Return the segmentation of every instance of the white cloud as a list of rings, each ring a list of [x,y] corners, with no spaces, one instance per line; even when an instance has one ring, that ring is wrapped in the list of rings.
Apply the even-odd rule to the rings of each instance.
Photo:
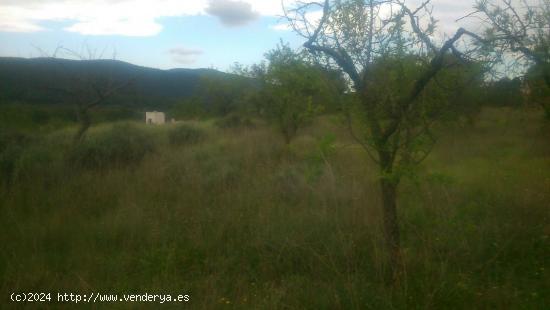
[[[23,8],[15,6],[1,5],[0,3],[0,30],[4,31],[13,32],[34,32],[43,30],[43,28],[38,25],[31,20],[24,18],[20,17],[29,15],[29,11]]]
[[[180,46],[181,47],[176,47],[169,50],[168,52],[171,56],[173,62],[181,64],[191,64],[195,63],[198,59],[199,55],[200,56],[205,53],[202,49],[182,47]]]
[[[111,35],[134,36],[154,36],[162,30],[162,26],[152,20],[147,21],[141,20],[126,20],[122,21],[116,20],[90,20],[76,23],[64,29],[67,31],[79,33],[85,35]]]
[[[0,31],[11,32],[32,32],[46,30],[40,24],[45,21],[65,21],[71,23],[65,30],[88,35],[152,36],[157,34],[162,30],[162,26],[157,20],[162,17],[204,15],[210,4],[210,0],[117,0],[113,1],[105,0],[22,0],[18,1],[12,0],[0,0]],[[280,0],[242,0],[245,4],[249,4],[252,12],[265,16],[276,16],[281,14]]]
[[[255,20],[259,17],[259,13],[253,10],[251,4],[240,0],[211,0],[208,7],[206,8],[206,12],[211,15],[218,17],[223,24],[230,27],[241,26],[245,25]]]
[[[280,0],[0,0],[0,31],[11,32],[33,32],[46,30],[41,23],[47,21],[61,21],[70,23],[64,30],[89,35],[153,36],[162,31],[162,26],[157,20],[162,17],[205,15],[209,13],[220,18],[225,25],[238,25],[243,24],[254,19],[257,13],[261,16],[279,16],[283,14]],[[460,26],[454,21],[472,10],[474,0],[459,1],[455,0],[433,0],[434,16],[440,20],[440,30],[450,34]],[[234,15],[219,9],[227,7],[228,2],[234,10],[236,2],[241,4],[237,11],[233,10]],[[269,27],[274,30],[290,30],[289,26],[284,22]],[[413,8],[423,0],[409,0],[405,2]],[[294,0],[284,0],[288,4]]]

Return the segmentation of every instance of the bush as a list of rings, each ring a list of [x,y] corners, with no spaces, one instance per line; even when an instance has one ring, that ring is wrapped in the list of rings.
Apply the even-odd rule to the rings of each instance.
[[[30,141],[30,137],[18,132],[3,131],[0,135],[0,177],[1,183],[8,185],[10,184],[13,178],[15,172],[16,164],[22,153],[25,148]]]
[[[182,124],[184,125],[180,125],[169,132],[168,140],[171,145],[176,146],[191,144],[197,143],[203,139],[205,135],[202,130],[188,125]]]
[[[68,158],[71,163],[84,168],[93,169],[128,166],[140,163],[147,154],[154,152],[156,146],[154,142],[154,137],[142,129],[130,124],[114,125],[111,129],[89,136],[71,149]]]
[[[223,129],[238,128],[253,128],[254,124],[249,118],[245,117],[241,117],[240,115],[236,114],[230,114],[218,120],[215,123],[216,126]]]

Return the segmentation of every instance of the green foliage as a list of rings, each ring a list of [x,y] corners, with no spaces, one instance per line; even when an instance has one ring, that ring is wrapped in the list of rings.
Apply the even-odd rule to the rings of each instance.
[[[253,128],[256,126],[255,125],[251,118],[246,116],[243,116],[238,113],[232,113],[228,115],[217,120],[216,119],[215,125],[220,128],[222,129],[243,128]]]
[[[65,141],[56,142],[51,139],[46,139],[44,140],[37,140],[32,143],[29,143],[19,154],[15,163],[15,167],[12,177],[14,181],[21,182],[37,177],[43,178],[43,180],[48,187],[51,182],[59,178],[59,170],[57,166],[60,166],[60,158],[62,158],[64,149],[67,147],[64,143]]]
[[[146,155],[155,151],[156,145],[153,136],[144,129],[134,125],[128,124],[117,124],[108,129],[92,134],[88,137],[74,146],[68,153],[68,161],[76,166],[89,169],[103,169],[111,167],[123,167],[140,163]]]
[[[186,124],[182,124],[170,130],[168,134],[168,139],[169,143],[173,146],[177,146],[188,145],[194,144],[204,139],[205,133],[200,129]]]
[[[124,106],[110,105],[103,106],[99,106],[94,109],[90,111],[91,117],[95,123],[99,123],[127,121],[137,120],[141,121],[143,118],[143,113],[136,110],[135,107]]]
[[[225,116],[232,112],[242,109],[245,104],[246,94],[250,87],[250,81],[245,78],[237,76],[232,76],[230,78],[223,76],[225,77],[210,77],[201,79],[198,93],[198,97],[204,102],[207,111],[210,115],[221,116]]]
[[[0,133],[0,186],[4,185],[9,186],[11,183],[15,175],[17,162],[21,156],[31,139],[28,135],[15,131],[11,131],[5,130]]]
[[[365,79],[365,93],[356,98],[347,95],[345,105],[351,127],[356,132],[356,136],[366,147],[371,149],[370,157],[377,157],[380,152],[393,155],[389,158],[395,162],[390,168],[380,172],[383,178],[392,180],[397,184],[402,177],[415,178],[416,167],[432,150],[436,141],[436,135],[431,131],[435,124],[458,120],[464,117],[469,119],[474,118],[481,108],[480,97],[483,66],[473,63],[464,63],[449,54],[442,59],[443,67],[427,85],[415,100],[403,111],[411,93],[421,77],[429,68],[428,59],[421,55],[404,54],[388,55],[378,58],[369,68],[369,73]],[[381,125],[388,129],[393,122],[399,122],[396,130],[386,137],[376,129]]]
[[[497,55],[499,59],[506,61],[516,57],[518,61],[509,62],[505,67],[507,71],[518,70],[514,73],[524,72],[526,67],[531,66],[524,77],[524,82],[520,87],[529,102],[538,104],[544,109],[546,118],[550,120],[550,32],[548,26],[550,22],[550,0],[532,2],[526,1],[487,0],[477,0],[476,5],[476,11],[484,16],[479,17],[485,24],[485,43],[485,49]],[[517,57],[519,53],[523,57]],[[504,73],[509,75],[509,71]]]
[[[200,119],[205,117],[208,115],[207,108],[204,101],[194,97],[193,98],[187,99],[176,103],[171,107],[170,111],[170,115],[179,120]]]
[[[247,114],[253,110],[251,97],[255,92],[253,80],[247,77],[235,75],[215,75],[211,76],[204,76],[200,79],[194,96],[188,98],[173,105],[171,109],[171,115],[178,119],[201,119],[213,117],[224,117],[233,113]]]
[[[449,175],[442,173],[438,172],[434,172],[432,173],[431,173],[426,176],[426,180],[430,183],[435,185],[448,186],[452,186],[456,184],[456,179]]]
[[[300,128],[308,124],[312,117],[323,110],[322,101],[328,98],[334,98],[333,88],[326,77],[320,69],[304,61],[301,56],[295,52],[288,45],[282,44],[265,55],[269,63],[262,77],[262,96],[264,100],[264,111],[268,118],[278,129],[282,134],[286,143],[289,144]]]
[[[550,121],[550,65],[545,66],[539,65],[533,65],[528,71],[525,78],[526,82],[524,87],[526,87],[528,92],[527,97],[528,102],[536,104],[542,107],[545,113],[545,118]]]
[[[448,54],[443,60],[444,69],[439,71],[433,79],[426,87],[408,112],[406,126],[413,128],[417,126],[422,126],[425,121],[435,121],[459,116],[467,111],[465,106],[473,106],[480,107],[479,99],[473,95],[480,92],[480,84],[483,78],[481,65],[474,63],[465,63]],[[425,71],[429,69],[427,64],[428,58],[412,55],[399,55],[382,57],[375,62],[369,70],[371,74],[366,78],[366,87],[370,90],[368,100],[377,107],[374,111],[380,119],[390,119],[394,117],[395,113],[409,96],[417,81]]]
[[[65,105],[31,104],[20,102],[13,102],[0,104],[0,130],[14,131],[21,131],[29,133],[40,131],[41,133],[50,132],[75,124],[77,121],[74,105]],[[100,123],[131,120],[142,120],[142,114],[133,108],[113,105],[115,106],[104,106],[98,107],[91,112],[91,117],[94,123]]]
[[[522,81],[518,78],[512,79],[504,78],[490,83],[485,87],[485,91],[483,95],[484,105],[488,106],[503,107],[518,107],[522,105],[524,101],[522,93]]]
[[[37,131],[48,132],[74,124],[76,120],[73,106],[58,105],[54,106],[30,104],[19,102],[12,102],[0,104],[0,130],[33,132]]]
[[[336,135],[330,133],[323,136],[318,142],[315,149],[308,157],[306,169],[306,177],[307,181],[313,183],[317,181],[321,176],[325,170],[325,168],[330,167],[329,159],[336,151],[335,140],[336,142]]]
[[[439,72],[432,83],[426,90],[426,96],[433,96],[434,100],[439,100],[440,104],[436,106],[435,110],[431,112],[430,119],[441,122],[456,121],[464,119],[468,121],[469,125],[473,124],[479,115],[486,99],[483,95],[484,91],[484,78],[486,70],[485,65],[479,62],[471,62],[460,60],[453,56],[448,55],[445,61],[447,68]],[[434,93],[440,93],[436,96]]]
[[[5,151],[10,147],[14,145],[21,146],[27,144],[30,140],[30,136],[21,132],[13,130],[2,130],[2,132],[0,132],[0,153],[4,152]]]

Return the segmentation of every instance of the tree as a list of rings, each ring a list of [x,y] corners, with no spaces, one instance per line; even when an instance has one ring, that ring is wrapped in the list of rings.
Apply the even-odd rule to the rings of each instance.
[[[182,118],[224,117],[229,115],[238,114],[245,114],[249,104],[249,97],[253,83],[252,79],[234,74],[225,74],[218,72],[210,72],[212,73],[201,76],[193,96],[182,101],[174,105],[171,112],[177,117]]]
[[[311,53],[344,72],[348,77],[354,97],[360,133],[350,116],[350,132],[378,165],[380,172],[379,180],[382,198],[384,233],[389,256],[390,277],[397,284],[402,272],[402,263],[397,208],[397,189],[403,175],[426,158],[429,153],[434,141],[431,131],[432,124],[441,116],[453,92],[445,89],[458,89],[457,84],[465,85],[479,75],[470,56],[476,50],[460,51],[456,46],[458,41],[467,37],[481,39],[476,35],[462,28],[440,45],[431,39],[435,29],[435,21],[430,15],[429,0],[413,11],[400,0],[327,0],[322,2],[299,2],[292,6],[284,6],[286,18],[296,33],[305,39],[304,47]],[[317,12],[322,12],[319,19],[312,18]],[[447,84],[445,88],[439,87],[442,82]]]
[[[485,104],[489,105],[498,106],[511,106],[509,107],[519,106],[522,102],[522,83],[521,79],[517,78],[512,79],[505,77],[496,81],[491,81],[486,85],[485,90]]]
[[[529,103],[534,103],[539,105],[543,108],[545,115],[546,120],[550,120],[550,88],[546,82],[544,76],[547,72],[544,67],[534,64],[529,68],[524,78],[524,89],[526,93],[524,95],[528,98],[526,98]]]
[[[300,54],[292,50],[288,45],[282,43],[273,50],[265,54],[269,64],[263,67],[265,71],[256,70],[256,74],[260,79],[262,84],[261,95],[263,102],[264,111],[269,120],[275,124],[282,135],[286,144],[290,144],[297,133],[312,117],[323,109],[323,102],[328,102],[333,98],[336,90],[326,74],[320,68],[305,61]]]
[[[523,0],[478,0],[476,4],[476,11],[472,15],[476,16],[486,25],[483,41],[485,45],[498,54],[503,62],[513,69],[522,69],[530,67],[529,71],[526,77],[528,87],[531,94],[530,99],[539,103],[544,108],[547,118],[550,119],[550,99],[548,95],[550,91],[550,0],[527,1]]]
[[[55,59],[59,52],[64,52],[70,56],[77,59],[87,66],[87,70],[85,74],[70,74],[70,68],[65,68],[60,62],[58,76],[53,77],[64,79],[62,88],[50,89],[62,94],[65,100],[69,101],[75,105],[77,119],[80,124],[78,129],[73,138],[75,142],[81,141],[92,124],[92,120],[89,112],[96,107],[104,103],[132,83],[132,80],[117,81],[111,76],[105,76],[94,71],[94,67],[100,63],[94,63],[104,55],[102,53],[98,55],[96,50],[86,46],[87,54],[79,53],[59,45],[50,56],[44,51],[38,48],[42,56]],[[116,55],[112,55],[114,60]]]
[[[237,75],[227,76],[223,76],[206,76],[201,78],[197,93],[197,97],[204,102],[206,110],[212,115],[221,116],[225,116],[240,109],[244,104],[245,94],[250,82],[246,79]]]
[[[94,108],[104,103],[132,82],[128,81],[124,82],[116,82],[106,77],[89,75],[89,76],[76,80],[76,85],[70,89],[66,90],[67,93],[72,94],[76,105],[77,120],[79,121],[80,125],[74,137],[75,142],[81,141],[92,124],[90,115],[90,111]]]

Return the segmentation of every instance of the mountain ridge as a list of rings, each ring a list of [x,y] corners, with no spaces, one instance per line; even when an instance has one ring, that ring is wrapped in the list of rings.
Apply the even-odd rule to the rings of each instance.
[[[225,73],[214,69],[202,68],[196,69],[182,68],[162,69],[145,67],[118,60],[107,59],[93,60],[80,60],[42,57],[38,58],[0,57],[0,102],[7,102],[20,101],[28,103],[55,104],[66,102],[75,99],[51,90],[65,90],[78,88],[82,89],[89,88],[89,80],[100,81],[113,81],[113,83],[121,83],[132,81],[131,85],[120,92],[112,101],[118,104],[154,107],[169,105],[181,100],[192,97],[197,91],[201,78],[216,78],[227,79],[236,78],[236,75]]]

